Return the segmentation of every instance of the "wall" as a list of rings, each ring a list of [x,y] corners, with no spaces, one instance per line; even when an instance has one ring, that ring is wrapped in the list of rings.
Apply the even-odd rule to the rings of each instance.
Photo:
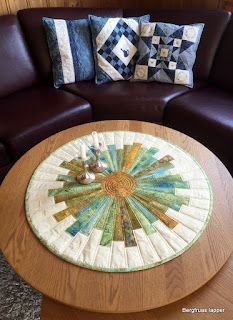
[[[18,10],[24,8],[42,7],[65,6],[95,7],[134,7],[141,8],[139,7],[148,8],[196,8],[200,7],[207,8],[224,8],[228,10],[233,10],[233,0],[156,0],[92,0],[29,0],[0,0],[0,14],[14,13]]]
[[[224,1],[224,9],[229,11],[233,12],[233,0],[227,0],[229,1]]]

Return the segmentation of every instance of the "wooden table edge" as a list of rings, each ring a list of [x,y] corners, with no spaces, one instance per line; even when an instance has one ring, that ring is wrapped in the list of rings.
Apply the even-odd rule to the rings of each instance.
[[[181,296],[177,299],[174,299],[169,302],[169,304],[162,304],[155,308],[153,307],[149,307],[137,309],[130,309],[118,311],[113,310],[109,311],[104,310],[100,309],[94,309],[84,308],[81,306],[75,306],[50,296],[34,285],[32,285],[21,275],[16,266],[15,268],[4,252],[4,247],[2,249],[2,244],[0,240],[0,246],[4,255],[9,263],[15,271],[24,281],[34,288],[42,293],[43,295],[52,300],[78,310],[84,310],[92,312],[107,313],[120,313],[118,314],[127,313],[134,313],[146,311],[155,309],[163,307],[169,305],[185,298],[197,291],[213,279],[215,275],[219,272],[228,260],[232,253],[233,249],[232,249],[227,258],[221,266],[217,272],[213,273],[209,279],[200,286],[196,288],[187,295]],[[81,126],[77,126],[64,130],[49,137],[42,141],[34,147],[29,150],[14,164],[13,168],[21,161],[26,157],[30,151],[43,143],[48,141],[55,136],[61,134],[61,135],[65,132],[67,132],[76,128],[78,129]],[[185,137],[187,137],[192,140],[203,148],[203,147],[211,153],[225,169],[231,179],[232,178],[229,172],[222,162],[215,156],[216,155],[199,142],[189,136],[171,128],[165,127],[173,131],[179,133]],[[100,124],[104,122],[114,122],[112,123],[120,122],[124,122],[124,120],[107,120],[105,121],[101,121],[93,122],[82,125],[83,126],[87,125]],[[165,128],[163,126],[151,123],[134,120],[130,120],[130,123],[142,123],[146,125],[150,125],[154,126],[154,125]],[[10,171],[6,176],[0,188],[0,194],[3,185],[4,187],[4,183],[7,179],[8,175],[10,175]],[[143,270],[139,271],[134,272],[143,272]],[[60,146],[64,144],[65,143],[61,143]],[[54,254],[50,252],[51,256]],[[108,131],[107,129],[102,131]],[[132,129],[128,131],[133,131]],[[128,122],[128,120],[125,121]],[[30,181],[30,176],[29,179]]]

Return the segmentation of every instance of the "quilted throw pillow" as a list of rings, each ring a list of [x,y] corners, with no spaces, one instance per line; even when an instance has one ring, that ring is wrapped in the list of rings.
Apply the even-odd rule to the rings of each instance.
[[[182,25],[177,25],[165,23],[153,23],[141,23],[140,27],[139,56],[135,69],[133,80],[154,81],[184,85],[193,88],[193,74],[192,70],[196,57],[196,53],[204,26],[204,24]]]
[[[47,18],[43,18],[42,20],[46,33],[50,56],[52,61],[54,85],[57,88],[64,84],[72,83],[84,80],[90,80],[94,78],[94,63],[92,50],[91,37],[89,26],[88,19],[72,20],[67,20]]]
[[[107,18],[90,15],[89,18],[92,35],[92,38],[94,50],[95,65],[96,75],[95,79],[97,84],[105,83],[110,81],[127,80],[131,78],[133,74],[135,65],[137,58],[137,49],[139,38],[139,21],[149,22],[150,16],[148,15],[137,18]]]

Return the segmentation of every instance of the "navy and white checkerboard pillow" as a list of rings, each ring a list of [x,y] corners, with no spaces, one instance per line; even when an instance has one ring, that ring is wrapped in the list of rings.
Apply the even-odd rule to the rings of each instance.
[[[91,37],[88,19],[68,20],[48,18],[44,17],[42,20],[44,28],[46,33],[50,56],[52,61],[54,86],[57,88],[64,84],[72,83],[84,80],[90,80],[94,78],[94,63],[92,50]]]
[[[127,80],[131,78],[133,74],[135,65],[137,58],[137,49],[139,38],[139,21],[149,22],[150,16],[148,15],[137,18],[107,18],[90,15],[89,19],[92,35],[95,63],[96,76],[95,79],[97,84],[105,83],[110,81]]]
[[[150,81],[156,81],[168,83],[185,85],[192,88],[193,86],[193,74],[192,70],[196,57],[196,53],[204,26],[205,25],[201,23],[190,25],[177,25],[165,23],[142,23],[140,25],[140,38],[138,47],[139,51],[139,57],[135,67],[135,70],[133,80]]]

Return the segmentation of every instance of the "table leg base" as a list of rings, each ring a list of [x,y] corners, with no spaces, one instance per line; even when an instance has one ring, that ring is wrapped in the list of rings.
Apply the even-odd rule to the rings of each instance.
[[[46,297],[43,297],[41,309],[41,313],[40,318],[42,320],[70,320],[79,319],[79,314],[80,310],[71,308]]]

